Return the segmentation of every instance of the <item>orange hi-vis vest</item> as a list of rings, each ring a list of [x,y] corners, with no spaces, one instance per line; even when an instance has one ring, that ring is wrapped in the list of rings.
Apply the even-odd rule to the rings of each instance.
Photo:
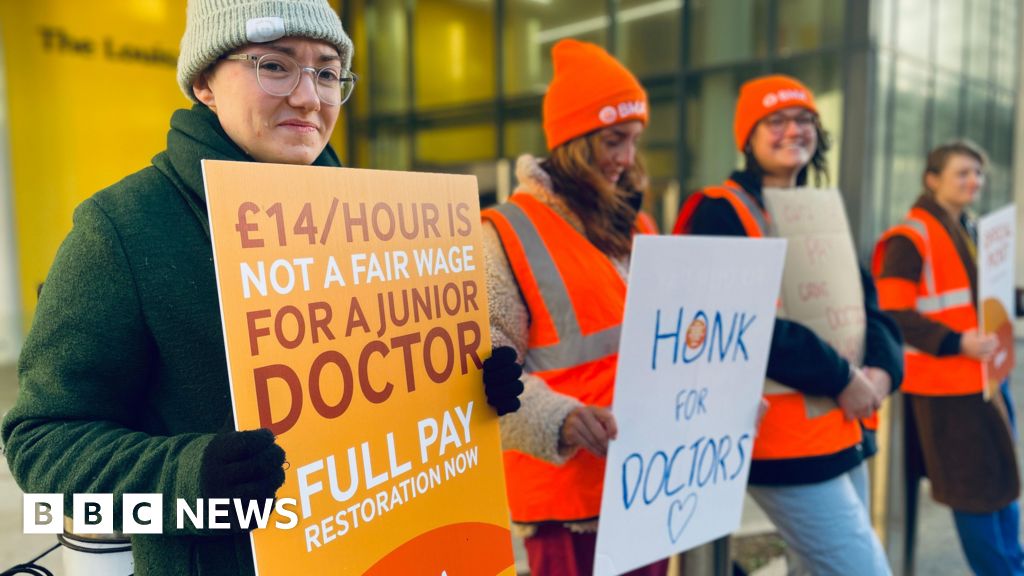
[[[677,235],[690,233],[688,227],[697,208],[704,198],[723,199],[729,202],[747,233],[748,237],[764,237],[768,221],[767,216],[757,203],[755,199],[745,192],[741,186],[730,178],[721,186],[714,186],[705,188],[691,195],[682,206],[672,233]]]
[[[859,444],[862,440],[862,430],[857,421],[847,421],[841,409],[829,398],[810,396],[768,379],[764,392],[770,405],[762,420],[753,448],[752,459],[757,460],[776,460],[805,458],[835,454]],[[691,195],[682,207],[674,229],[674,233],[688,233],[693,215],[703,198],[726,199],[735,211],[748,237],[755,238],[765,237],[769,227],[768,216],[753,197],[734,181],[729,180],[722,186],[706,188]]]
[[[969,275],[951,237],[941,222],[926,210],[913,207],[904,221],[884,233],[876,245],[873,256],[872,267],[879,295],[880,307],[884,310],[915,310],[927,318],[940,323],[957,332],[978,328],[977,310],[973,301]],[[954,396],[976,394],[983,390],[983,376],[982,363],[961,355],[936,357],[905,345],[905,375],[901,389],[906,393],[928,396]],[[887,241],[897,236],[903,236],[911,241],[922,258],[922,273],[917,283],[901,278],[881,278]]]
[[[484,211],[481,216],[496,228],[530,315],[528,347],[524,360],[526,370],[540,377],[556,392],[574,397],[588,405],[609,406],[612,401],[621,325],[625,306],[626,284],[610,259],[553,210],[529,194],[517,193],[506,204]],[[506,451],[504,457],[509,502],[513,521],[524,523],[596,519],[600,512],[605,460],[582,449],[561,467],[515,451]],[[642,215],[637,221],[637,231],[644,233],[657,233],[650,218]]]

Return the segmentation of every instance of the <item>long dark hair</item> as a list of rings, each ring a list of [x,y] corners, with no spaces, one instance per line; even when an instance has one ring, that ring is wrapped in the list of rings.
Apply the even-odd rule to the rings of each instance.
[[[594,145],[599,136],[596,131],[556,147],[541,165],[551,178],[554,192],[566,201],[569,207],[581,220],[586,237],[599,249],[610,257],[626,256],[631,251],[633,230],[648,182],[642,158],[637,154],[633,165],[623,173],[617,184],[610,184],[594,165]]]
[[[817,138],[817,145],[809,163],[797,173],[796,186],[806,186],[808,179],[809,168],[814,170],[814,186],[829,185],[828,166],[826,155],[831,148],[832,143],[831,136],[823,127],[819,119],[815,114],[814,125]],[[758,182],[762,182],[765,172],[757,161],[748,137],[744,150],[745,164],[744,170],[757,178]]]

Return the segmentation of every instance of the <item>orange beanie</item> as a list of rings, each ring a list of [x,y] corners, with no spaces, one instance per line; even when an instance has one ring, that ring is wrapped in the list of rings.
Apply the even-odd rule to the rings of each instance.
[[[603,127],[631,120],[640,120],[646,126],[648,119],[647,94],[635,76],[604,50],[595,44],[565,38],[555,44],[552,50],[554,75],[543,101],[543,125],[549,150],[577,137]]]
[[[759,121],[779,110],[794,106],[803,107],[817,114],[813,93],[795,78],[783,75],[770,75],[748,81],[741,86],[734,119],[734,132],[737,149],[742,152],[752,130]]]

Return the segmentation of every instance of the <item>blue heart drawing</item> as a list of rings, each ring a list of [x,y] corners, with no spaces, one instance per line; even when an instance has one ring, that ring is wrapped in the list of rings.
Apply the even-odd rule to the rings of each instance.
[[[674,545],[682,535],[696,511],[698,497],[696,493],[691,493],[683,500],[678,499],[673,501],[670,506],[668,514],[668,527],[669,537]]]

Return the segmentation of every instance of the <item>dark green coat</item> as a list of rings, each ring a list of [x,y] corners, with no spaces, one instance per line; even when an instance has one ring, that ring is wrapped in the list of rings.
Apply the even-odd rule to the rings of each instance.
[[[254,573],[248,534],[182,532],[175,527],[175,498],[185,498],[192,506],[200,495],[199,470],[202,453],[214,433],[230,425],[231,404],[200,159],[253,161],[227,137],[211,110],[198,105],[173,113],[166,150],[153,158],[153,165],[92,196],[76,209],[72,231],[62,244],[42,290],[33,325],[19,363],[20,392],[16,405],[3,421],[2,434],[7,459],[17,483],[28,493],[115,493],[115,504],[123,493],[164,493],[164,535],[132,537],[136,575],[173,574],[233,575]],[[339,166],[337,157],[329,146],[314,164]]]

